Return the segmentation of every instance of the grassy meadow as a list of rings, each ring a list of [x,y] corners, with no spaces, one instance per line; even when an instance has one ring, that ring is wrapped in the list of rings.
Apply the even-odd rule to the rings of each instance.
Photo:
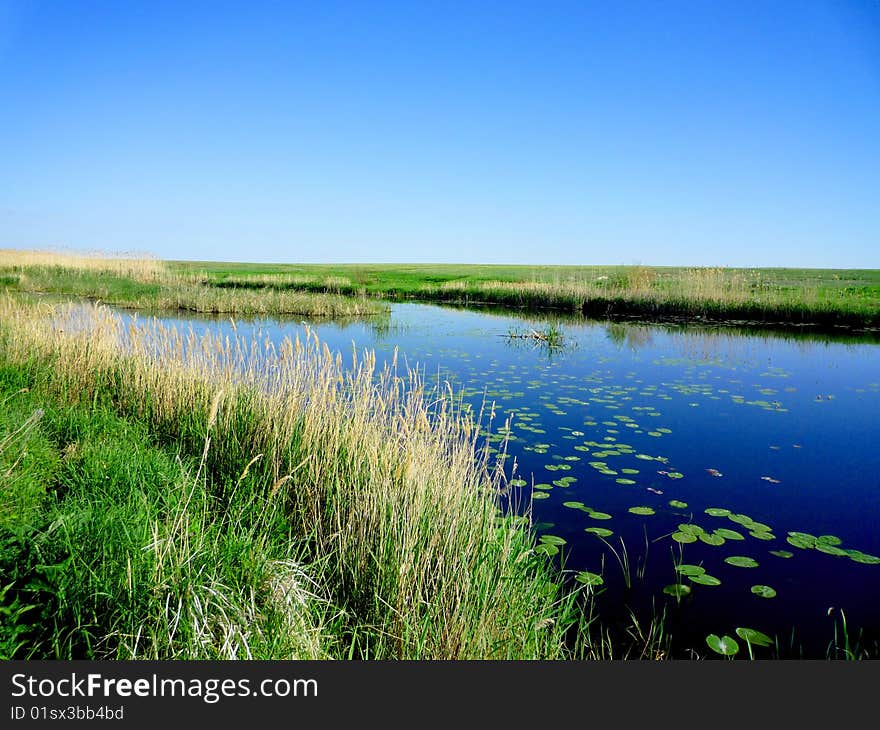
[[[718,321],[737,320],[773,324],[784,323],[855,327],[880,327],[880,270],[756,269],[619,266],[553,266],[353,264],[339,265],[259,264],[169,261],[170,270],[210,285],[235,289],[294,290],[399,299],[414,299],[468,303],[491,303],[531,309],[550,308],[592,316],[680,317]]]

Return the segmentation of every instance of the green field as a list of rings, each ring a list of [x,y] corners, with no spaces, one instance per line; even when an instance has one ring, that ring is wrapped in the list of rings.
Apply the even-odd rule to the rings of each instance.
[[[490,303],[534,309],[549,308],[602,316],[689,317],[716,320],[748,320],[752,322],[814,324],[870,327],[880,326],[880,270],[778,269],[746,269],[622,266],[526,266],[426,264],[353,264],[325,265],[261,264],[169,261],[170,270],[210,285],[238,289],[287,289],[400,299]]]

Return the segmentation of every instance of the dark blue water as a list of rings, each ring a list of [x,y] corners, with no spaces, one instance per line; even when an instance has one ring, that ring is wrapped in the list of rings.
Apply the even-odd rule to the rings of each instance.
[[[708,633],[733,635],[737,627],[751,627],[778,639],[773,656],[839,657],[830,646],[845,617],[851,642],[869,646],[880,638],[880,347],[873,342],[677,326],[564,321],[565,346],[561,350],[506,334],[543,326],[543,322],[508,314],[467,311],[420,304],[393,305],[391,320],[312,325],[323,341],[348,356],[352,345],[376,349],[382,359],[397,349],[409,364],[424,370],[426,376],[452,381],[478,409],[485,398],[495,403],[494,435],[511,419],[506,465],[511,478],[526,481],[513,489],[510,498],[528,504],[531,494],[534,528],[566,541],[556,559],[574,576],[580,570],[601,575],[604,583],[594,587],[603,621],[624,630],[632,610],[643,620],[664,612],[675,639],[675,653],[686,657],[692,647],[703,656]],[[716,529],[734,530],[744,538],[679,543],[672,535],[689,522],[711,538]],[[295,336],[303,324],[265,320],[238,324],[239,333],[258,327],[273,338]],[[721,585],[700,585],[675,572],[676,562],[700,566]],[[662,589],[679,581],[691,591],[679,600]],[[739,567],[725,562],[729,556],[749,556],[758,567]],[[228,322],[193,321],[194,328],[228,328]],[[752,593],[752,586],[769,586],[777,594],[769,599]],[[729,510],[739,521],[708,515],[706,508]],[[806,533],[799,547],[789,541],[791,532]],[[593,526],[612,531],[602,537],[584,531]],[[633,514],[629,508],[648,507],[654,514]]]

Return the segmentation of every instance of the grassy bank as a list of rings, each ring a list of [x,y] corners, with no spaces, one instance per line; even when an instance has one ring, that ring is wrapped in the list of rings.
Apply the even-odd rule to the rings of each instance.
[[[430,394],[415,372],[377,371],[372,355],[366,352],[351,371],[313,337],[268,348],[261,342],[185,338],[156,324],[127,331],[105,307],[33,305],[8,296],[0,299],[0,475],[3,481],[0,561],[5,578],[0,603],[4,617],[0,646],[5,657],[310,658],[565,658],[591,652],[573,594],[565,593],[521,520],[501,517],[494,503],[502,478],[486,455],[475,458],[476,428],[450,395]]]
[[[170,269],[208,284],[234,289],[295,290],[391,298],[490,303],[529,308],[551,308],[595,316],[685,317],[719,320],[874,327],[880,326],[880,270],[741,269],[626,266],[603,267],[567,266],[413,265],[281,265],[204,262],[169,262]]]
[[[0,288],[16,291],[44,293],[65,297],[91,298],[115,306],[144,310],[150,309],[247,316],[262,315],[293,315],[317,317],[348,317],[388,313],[388,307],[381,302],[361,296],[343,296],[331,293],[309,292],[292,289],[266,289],[217,287],[194,276],[178,274],[158,259],[76,255],[28,251],[0,250]]]

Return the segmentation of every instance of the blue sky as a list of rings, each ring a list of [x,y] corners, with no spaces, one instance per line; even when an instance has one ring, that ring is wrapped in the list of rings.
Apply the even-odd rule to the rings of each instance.
[[[0,0],[0,246],[150,251],[164,258],[291,262],[418,262],[790,266],[880,268],[880,2],[873,0],[734,2],[279,2],[121,2]]]

